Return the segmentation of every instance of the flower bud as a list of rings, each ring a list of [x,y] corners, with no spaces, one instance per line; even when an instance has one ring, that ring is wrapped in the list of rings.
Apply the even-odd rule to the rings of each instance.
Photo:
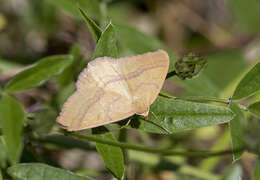
[[[196,77],[204,68],[207,63],[207,62],[203,57],[195,55],[194,53],[188,53],[190,54],[186,55],[179,59],[178,60],[175,64],[175,70],[178,77],[184,80],[186,79],[190,79]]]

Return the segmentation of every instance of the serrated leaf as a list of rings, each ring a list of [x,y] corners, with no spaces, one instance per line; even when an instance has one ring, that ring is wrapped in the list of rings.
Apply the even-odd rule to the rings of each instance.
[[[255,102],[257,103],[250,104],[248,108],[250,112],[254,114],[255,115],[260,118],[260,102]]]
[[[52,56],[44,58],[40,60],[35,64],[31,67],[19,73],[12,78],[7,84],[5,88],[6,92],[14,92],[21,91],[36,87],[42,84],[48,80],[52,77],[57,75],[59,74],[67,67],[73,62],[73,57],[70,55],[55,55],[57,56]]]
[[[242,79],[237,86],[233,94],[232,99],[236,100],[244,98],[249,96],[257,92],[258,91],[260,91],[260,62],[258,62]]]
[[[81,17],[80,16],[78,12],[78,7],[79,7],[85,11],[92,17],[99,19],[101,18],[101,13],[100,2],[97,0],[46,0],[50,3],[66,11],[72,15],[77,18]]]
[[[19,161],[22,145],[22,133],[24,118],[25,116],[24,111],[22,106],[17,100],[10,96],[6,94],[3,94],[0,100],[0,119],[2,127],[3,137],[5,142],[6,150],[9,161],[13,164],[17,163]]]
[[[116,34],[114,28],[114,26],[110,23],[109,23],[106,28],[102,33],[97,43],[92,59],[98,58],[99,57],[103,57],[105,56],[117,58],[118,54],[116,43]]]
[[[259,158],[258,160],[255,167],[254,171],[254,175],[253,180],[259,180],[260,178],[260,163]]]
[[[124,57],[126,55],[140,54],[153,51],[160,49],[162,49],[166,50],[170,58],[170,61],[169,72],[172,72],[174,69],[174,64],[178,58],[178,56],[172,52],[161,42],[156,38],[152,36],[140,31],[135,28],[125,24],[121,24],[117,23],[116,26],[117,33],[119,41],[119,44],[125,49],[129,51],[129,53],[125,54],[124,53]]]
[[[193,129],[207,126],[211,126],[215,125],[229,122],[233,117],[233,113],[229,108],[201,103],[189,102],[190,101],[177,100],[159,97],[151,106],[149,115],[148,120],[140,119],[140,122],[134,122],[138,125],[133,128],[135,128],[149,132],[153,131],[143,122],[149,121],[159,126],[164,129],[168,132],[173,133],[180,132]]]
[[[79,9],[80,13],[82,16],[87,25],[88,25],[89,29],[93,36],[96,41],[96,43],[99,39],[102,33],[102,31],[92,19],[88,17],[88,16],[84,10],[80,8]]]
[[[237,104],[233,103],[231,103],[230,106],[231,110],[235,113],[235,117],[229,122],[229,126],[231,138],[232,143],[233,157],[233,161],[235,161],[239,159],[243,153],[242,148],[244,148],[244,127],[245,117],[243,113]]]
[[[123,179],[124,173],[124,160],[123,153],[121,149],[121,148],[105,144],[100,143],[96,143],[96,148],[99,154],[102,158],[107,169],[118,179]],[[101,138],[112,141],[116,141],[115,137],[109,132],[105,133],[96,135],[97,136],[100,138]]]
[[[92,180],[92,178],[85,176],[81,176],[76,174],[69,171],[58,168],[52,167],[48,165],[39,163],[24,163],[22,164],[18,164],[8,168],[7,172],[10,176],[16,180],[64,180]]]

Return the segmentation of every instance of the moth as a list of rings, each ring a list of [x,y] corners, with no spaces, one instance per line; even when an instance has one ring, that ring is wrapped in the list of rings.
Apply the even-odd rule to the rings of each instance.
[[[87,67],[82,71],[76,83],[76,91],[65,102],[59,115],[56,122],[69,131],[77,131],[89,128],[91,128],[122,120],[136,114],[147,117],[149,113],[149,107],[156,99],[161,89],[168,71],[169,65],[169,58],[167,53],[161,49],[154,52],[149,52],[144,54],[116,59],[108,57],[97,58],[89,63]]]

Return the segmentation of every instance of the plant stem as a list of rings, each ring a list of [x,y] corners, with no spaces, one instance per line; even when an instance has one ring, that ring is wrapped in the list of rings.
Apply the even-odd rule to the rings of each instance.
[[[83,139],[89,140],[90,141],[94,141],[96,142],[110,145],[120,147],[123,149],[129,149],[151,153],[156,153],[165,156],[176,156],[195,157],[205,158],[209,157],[225,155],[232,154],[232,150],[227,150],[215,152],[201,151],[193,151],[187,152],[175,151],[167,149],[160,149],[152,147],[143,146],[134,144],[131,144],[114,141],[107,140],[99,138],[95,136],[88,135],[84,135],[79,133],[73,132],[67,132],[66,134]],[[244,151],[241,149],[239,150],[234,151],[236,152]]]

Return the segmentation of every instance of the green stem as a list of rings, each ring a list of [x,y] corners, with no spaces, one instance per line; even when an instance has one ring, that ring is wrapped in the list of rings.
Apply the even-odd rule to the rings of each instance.
[[[161,90],[159,94],[160,96],[168,98],[175,98],[175,97],[166,92],[165,92]]]
[[[214,156],[218,156],[232,154],[232,150],[227,150],[215,152],[201,151],[200,151],[180,152],[167,149],[160,149],[152,147],[143,146],[134,144],[122,143],[123,142],[112,141],[104,139],[99,138],[95,136],[88,135],[84,135],[79,133],[73,132],[67,132],[66,134],[83,139],[89,140],[90,141],[94,141],[98,143],[101,143],[110,145],[120,147],[123,149],[129,149],[151,153],[156,153],[165,156],[177,156],[194,157],[198,157],[205,158]],[[236,150],[235,152],[239,152],[243,150],[241,148],[240,150]]]

